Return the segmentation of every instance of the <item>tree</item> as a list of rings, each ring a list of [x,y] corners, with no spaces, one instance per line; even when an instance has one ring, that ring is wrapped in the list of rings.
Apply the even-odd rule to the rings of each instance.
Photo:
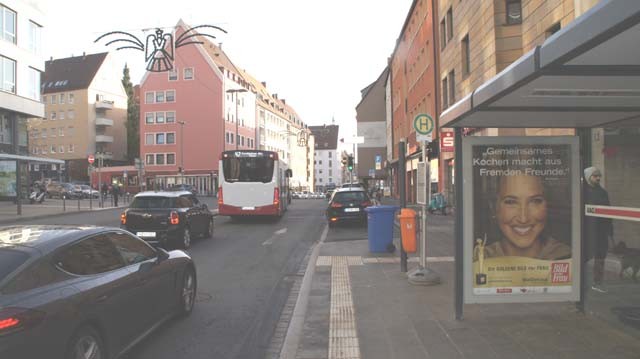
[[[125,64],[123,72],[122,84],[127,94],[128,99],[126,128],[127,130],[127,157],[128,161],[133,162],[135,158],[139,158],[139,106],[135,100],[133,84],[131,83],[128,65]]]

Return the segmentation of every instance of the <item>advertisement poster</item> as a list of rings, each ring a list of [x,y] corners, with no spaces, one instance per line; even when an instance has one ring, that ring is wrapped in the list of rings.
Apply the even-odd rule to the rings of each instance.
[[[522,302],[576,300],[579,296],[579,266],[580,262],[579,231],[579,179],[577,141],[574,137],[475,137],[465,139],[464,153],[465,195],[464,203],[465,217],[465,250],[466,278],[470,285],[465,288],[471,302]]]
[[[0,163],[0,197],[16,197],[16,160],[2,160]]]

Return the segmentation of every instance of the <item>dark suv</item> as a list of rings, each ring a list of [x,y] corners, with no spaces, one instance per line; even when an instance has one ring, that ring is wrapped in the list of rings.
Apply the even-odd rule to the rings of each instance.
[[[327,218],[329,222],[329,226],[349,221],[358,221],[366,223],[367,215],[364,209],[373,205],[373,203],[365,191],[359,187],[354,187],[350,188],[339,188],[332,194],[326,213]]]
[[[128,209],[121,214],[121,227],[131,232],[151,244],[158,245],[164,247],[170,246],[185,249],[190,247],[192,239],[197,236],[208,238],[213,238],[214,224],[213,215],[205,204],[199,202],[197,198],[189,191],[149,191],[138,193],[134,198]]]

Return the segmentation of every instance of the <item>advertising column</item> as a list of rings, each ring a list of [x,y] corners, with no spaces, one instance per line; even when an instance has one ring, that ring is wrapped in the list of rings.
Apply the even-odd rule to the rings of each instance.
[[[580,172],[578,166],[578,139],[574,137],[475,137],[464,139],[464,219],[465,301],[469,303],[536,302],[543,301],[575,301],[579,300],[580,238],[579,228]]]

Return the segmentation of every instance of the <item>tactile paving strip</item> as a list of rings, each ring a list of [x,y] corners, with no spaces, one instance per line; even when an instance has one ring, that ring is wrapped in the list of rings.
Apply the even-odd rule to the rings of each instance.
[[[360,354],[352,295],[348,267],[349,263],[354,260],[354,257],[349,257],[333,256],[331,262],[332,266],[331,279],[331,298],[330,315],[329,338],[329,348],[328,359],[360,359]]]

